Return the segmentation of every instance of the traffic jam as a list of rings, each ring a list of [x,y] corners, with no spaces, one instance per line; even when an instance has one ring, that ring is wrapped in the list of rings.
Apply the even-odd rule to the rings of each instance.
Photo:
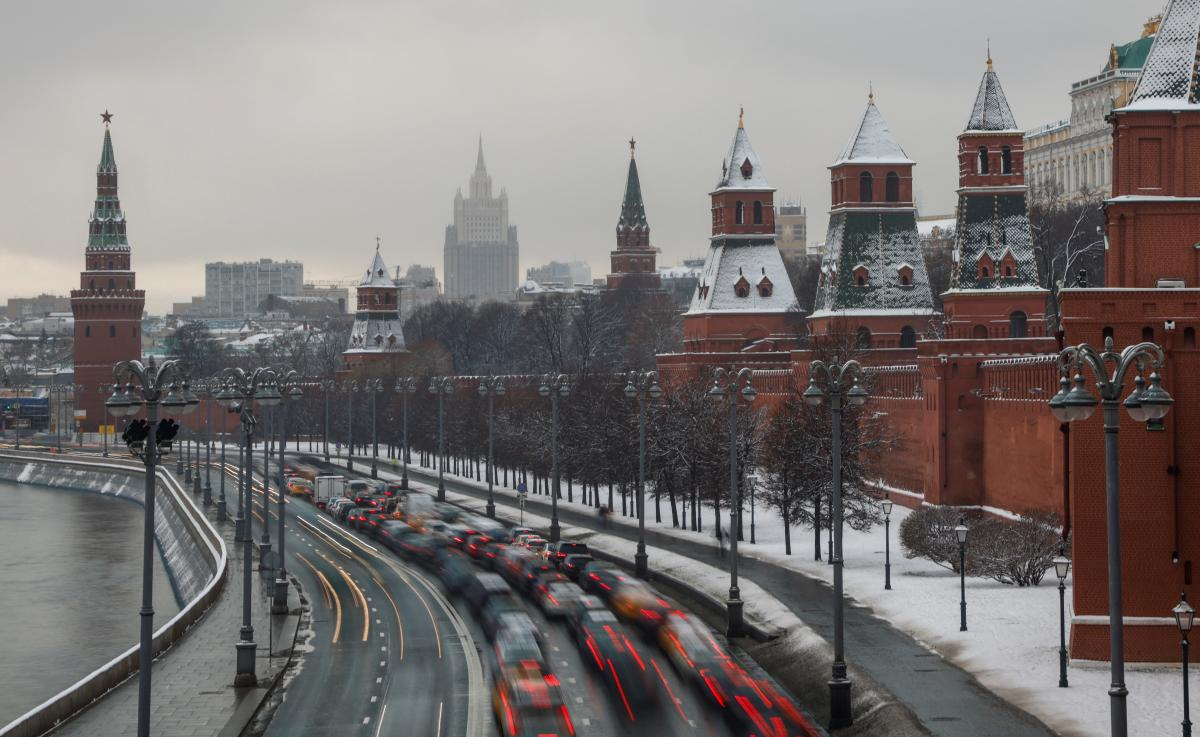
[[[579,659],[605,689],[613,713],[622,721],[615,734],[659,734],[657,730],[641,731],[665,719],[664,710],[676,709],[686,722],[740,737],[815,737],[824,734],[772,680],[753,675],[718,641],[709,627],[648,584],[615,565],[592,556],[585,543],[570,541],[550,542],[528,527],[511,527],[424,494],[403,490],[399,483],[318,475],[313,481],[288,479],[291,493],[308,498],[334,520],[374,540],[403,559],[433,572],[451,596],[459,599],[477,622],[491,650],[492,709],[499,733],[505,737],[573,737],[578,727],[563,691],[546,638],[528,607],[533,607],[544,621],[560,623],[579,652]],[[664,669],[673,669],[704,713],[685,716]]]

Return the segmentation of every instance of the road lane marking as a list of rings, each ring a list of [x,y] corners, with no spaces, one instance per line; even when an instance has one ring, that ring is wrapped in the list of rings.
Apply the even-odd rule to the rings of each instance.
[[[434,732],[435,737],[440,737],[442,730],[442,720],[443,714],[444,702],[439,702],[436,726],[435,733]]]
[[[675,706],[682,720],[688,721],[688,717],[683,712],[680,701],[674,693],[667,679],[663,673],[655,659],[651,659],[652,665],[666,689],[671,701]]]
[[[304,518],[297,516],[296,518],[303,524],[311,528],[313,532],[335,547],[338,551],[345,555],[349,556],[350,550],[314,526]]]
[[[342,622],[342,611],[339,596],[326,577],[301,555],[297,554],[297,557],[312,569],[325,588],[333,597],[335,612],[335,628],[331,639],[331,643],[336,643],[339,641]]]
[[[393,609],[395,615],[399,633],[400,660],[404,661],[405,645],[405,641],[404,624],[395,601],[381,579],[372,575],[375,582],[383,592],[389,601]],[[376,611],[373,607],[372,611]]]
[[[370,699],[371,704],[372,703],[376,703],[378,700],[378,696],[376,695],[372,695]]]
[[[365,642],[369,639],[370,627],[370,619],[362,591],[344,569],[338,568],[339,572],[350,587],[355,596],[357,601],[361,601],[363,609],[363,630],[362,641]]]
[[[377,726],[374,733],[374,737],[379,737],[381,728],[382,728],[384,717],[386,713],[387,706],[388,705],[384,704],[380,711],[379,717],[377,721]]]
[[[382,660],[380,662],[380,666],[382,667],[386,667],[386,661]]]
[[[382,683],[382,677],[377,677],[375,682],[378,684]]]

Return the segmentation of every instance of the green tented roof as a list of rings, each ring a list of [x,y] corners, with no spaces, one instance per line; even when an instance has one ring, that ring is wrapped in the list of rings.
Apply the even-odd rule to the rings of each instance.
[[[1144,65],[1154,40],[1154,36],[1148,36],[1126,44],[1114,47],[1117,53],[1119,69],[1141,69]]]

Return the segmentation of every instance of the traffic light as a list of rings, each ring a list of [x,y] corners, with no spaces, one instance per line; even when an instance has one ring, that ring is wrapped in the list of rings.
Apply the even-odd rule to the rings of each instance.
[[[177,422],[170,418],[159,419],[155,435],[156,443],[160,448],[163,454],[169,453],[174,439],[178,433],[180,428]]]
[[[131,453],[137,457],[141,457],[144,449],[145,441],[149,434],[149,426],[147,421],[143,419],[138,419],[130,422],[122,434],[122,439],[127,445]]]

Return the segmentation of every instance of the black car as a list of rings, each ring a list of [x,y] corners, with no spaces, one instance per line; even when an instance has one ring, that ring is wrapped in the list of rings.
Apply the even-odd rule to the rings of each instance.
[[[587,564],[595,560],[592,556],[584,554],[572,554],[563,559],[558,568],[573,581],[578,582],[579,578]]]
[[[547,550],[546,559],[558,566],[570,555],[587,555],[590,551],[585,543],[565,541],[561,541],[550,546]]]
[[[595,594],[607,601],[619,586],[625,582],[635,580],[633,576],[625,573],[614,566],[598,561],[592,561],[584,569],[579,578],[580,585],[587,592]]]
[[[398,552],[404,557],[412,561],[425,565],[432,565],[437,553],[445,545],[435,537],[423,534],[415,534],[402,537],[398,540],[399,548]]]
[[[380,527],[376,533],[376,537],[380,542],[385,547],[394,552],[399,552],[400,540],[405,537],[410,535],[417,534],[410,526],[403,522],[398,520],[389,520],[382,523]]]
[[[435,557],[435,566],[439,577],[449,592],[453,594],[460,592],[473,580],[475,569],[469,558],[460,551],[448,547],[444,547],[438,551]]]
[[[528,617],[528,613],[515,596],[510,593],[505,595],[495,595],[488,598],[480,613],[480,621],[485,633],[489,639],[494,639],[497,633],[504,625],[509,615],[520,615],[523,622]]]
[[[659,708],[659,680],[649,656],[638,652],[636,644],[611,612],[600,610],[590,610],[581,618],[575,631],[576,641],[584,660],[597,670],[614,700],[618,712],[632,722]]]
[[[503,578],[493,573],[477,573],[466,586],[464,592],[465,597],[472,610],[476,612],[480,612],[488,599],[494,596],[511,596],[513,592],[511,588]]]

